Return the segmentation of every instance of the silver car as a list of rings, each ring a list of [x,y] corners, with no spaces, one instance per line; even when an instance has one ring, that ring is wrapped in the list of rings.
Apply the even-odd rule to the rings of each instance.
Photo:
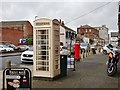
[[[87,43],[80,43],[80,49],[83,50],[87,51],[90,50],[90,45]]]

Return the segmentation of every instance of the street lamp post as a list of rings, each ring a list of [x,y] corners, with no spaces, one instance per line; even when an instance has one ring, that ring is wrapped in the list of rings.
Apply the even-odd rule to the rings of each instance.
[[[75,38],[73,36],[71,32],[70,37],[70,63],[71,61],[71,55],[73,58],[73,53],[71,53],[72,40]],[[74,62],[74,66],[73,71],[75,71],[75,59]]]

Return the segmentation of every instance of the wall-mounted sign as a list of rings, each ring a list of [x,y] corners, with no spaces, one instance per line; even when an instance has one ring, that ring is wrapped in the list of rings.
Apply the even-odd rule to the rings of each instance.
[[[19,68],[15,69],[17,68],[14,69],[10,68],[6,68],[3,73],[3,90],[31,90],[31,71],[27,68]]]
[[[26,43],[28,41],[24,38],[20,39],[19,38],[19,43]]]
[[[40,22],[36,23],[36,26],[48,25],[50,25],[50,22]]]

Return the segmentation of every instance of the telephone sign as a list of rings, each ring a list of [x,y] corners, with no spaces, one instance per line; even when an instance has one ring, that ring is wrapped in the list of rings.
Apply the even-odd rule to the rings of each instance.
[[[3,73],[3,90],[31,90],[31,73],[30,69],[26,68],[13,68],[15,69],[11,68],[6,68]]]

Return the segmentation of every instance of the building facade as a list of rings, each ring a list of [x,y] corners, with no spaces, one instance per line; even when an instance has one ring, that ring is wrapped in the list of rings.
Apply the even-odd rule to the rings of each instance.
[[[97,39],[99,38],[99,31],[96,29],[88,25],[84,25],[82,26],[81,24],[81,26],[77,28],[77,33],[80,38],[84,38],[85,37],[90,38],[90,40],[91,40],[96,43],[97,43]]]
[[[105,40],[105,44],[108,44],[109,42],[109,36],[108,31],[109,29],[105,26],[107,25],[103,25],[99,27],[93,27],[96,28],[99,32],[99,37]]]
[[[90,35],[88,36],[92,35],[91,36],[99,37],[99,31],[96,29],[88,25],[84,25],[77,28],[77,33],[82,36],[83,35]]]
[[[4,41],[12,43],[16,45],[20,44],[19,43],[19,40],[22,38],[32,37],[33,35],[33,27],[29,21],[4,21],[0,22],[0,36],[1,40],[0,41]]]
[[[111,32],[110,35],[110,43],[115,46],[118,45],[118,32]]]
[[[68,27],[64,25],[64,23],[60,21],[61,24],[60,29],[60,42],[63,43],[63,46],[67,46],[70,45],[72,39],[72,44],[74,44],[77,36],[76,31],[72,30],[74,29],[68,28]]]

